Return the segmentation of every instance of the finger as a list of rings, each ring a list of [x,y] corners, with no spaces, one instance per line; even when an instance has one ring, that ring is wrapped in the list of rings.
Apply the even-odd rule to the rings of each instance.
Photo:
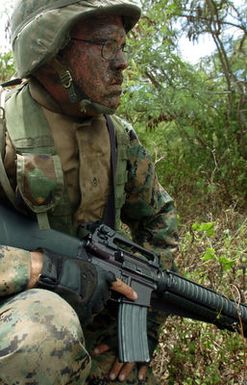
[[[115,380],[118,376],[124,364],[119,362],[117,359],[116,359],[110,371],[109,376],[109,377],[111,381]]]
[[[143,365],[143,367],[142,365],[138,372],[138,378],[140,381],[145,380],[145,379],[147,375],[148,367],[147,365]]]
[[[109,345],[105,344],[100,344],[96,346],[96,347],[93,351],[93,355],[96,356],[104,353],[110,350],[110,349]]]
[[[111,289],[123,295],[132,300],[136,300],[137,298],[138,297],[136,292],[129,286],[119,279],[117,277],[117,280],[112,283]]]
[[[120,373],[118,377],[119,381],[125,381],[126,377],[127,379],[130,373],[131,373],[134,368],[136,364],[136,363],[132,362],[134,363],[128,363],[124,364],[123,368],[122,368]]]

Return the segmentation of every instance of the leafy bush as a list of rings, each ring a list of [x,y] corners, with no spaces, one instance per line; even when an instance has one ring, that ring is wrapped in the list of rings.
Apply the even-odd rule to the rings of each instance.
[[[188,199],[196,195],[203,206],[212,206],[212,202],[217,201],[217,207],[233,205],[244,208],[247,196],[247,151],[246,88],[246,70],[243,58],[246,54],[245,29],[241,11],[232,8],[232,3],[227,1],[215,2],[211,8],[205,2],[205,10],[199,1],[189,2],[170,2],[157,0],[144,2],[145,16],[135,31],[129,43],[132,47],[133,54],[130,61],[130,68],[125,86],[126,90],[120,112],[133,123],[145,145],[149,147],[157,163],[160,180],[184,207],[188,206]],[[176,42],[179,32],[176,28],[178,21],[186,17],[187,23],[183,23],[184,31],[195,38],[207,31],[215,40],[218,51],[195,67],[183,62],[176,51]],[[227,17],[231,11],[236,14],[236,27],[240,32],[236,41],[225,35],[228,23]],[[218,32],[213,29],[220,23]]]
[[[240,335],[226,331],[218,330],[215,326],[182,318],[172,317],[164,325],[160,340],[160,345],[156,353],[156,358],[154,364],[155,371],[162,385],[220,385],[224,384],[231,385],[245,385],[247,381],[247,344],[245,339]],[[244,217],[232,209],[228,209],[217,218],[210,218],[210,222],[187,223],[184,227],[184,232],[181,238],[181,250],[178,262],[182,273],[188,278],[222,293],[234,299],[238,302],[246,302],[247,298],[246,264],[247,256],[246,240],[247,234],[247,221]]]
[[[1,83],[10,79],[15,73],[14,63],[13,56],[11,52],[6,52],[8,53],[1,53],[0,56],[0,83]]]

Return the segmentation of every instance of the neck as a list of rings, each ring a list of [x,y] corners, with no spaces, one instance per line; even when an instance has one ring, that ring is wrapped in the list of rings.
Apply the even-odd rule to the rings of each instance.
[[[55,102],[62,114],[63,114],[79,118],[86,118],[97,115],[92,112],[88,113],[87,111],[81,111],[80,102],[76,103],[71,103],[68,92],[59,82],[56,75],[51,71],[45,70],[41,70],[36,74],[35,78],[42,86]]]
[[[42,86],[55,102],[57,106],[61,113],[67,115],[78,118],[88,118],[97,116],[103,114],[114,114],[115,110],[107,108],[100,104],[94,103],[87,99],[83,99],[83,95],[81,101],[75,103],[71,103],[68,90],[61,84],[56,73],[50,68],[41,69],[35,77],[36,79]]]

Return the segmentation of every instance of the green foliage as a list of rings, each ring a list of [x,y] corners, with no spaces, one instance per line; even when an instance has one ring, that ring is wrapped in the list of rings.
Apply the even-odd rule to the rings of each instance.
[[[8,53],[0,53],[0,83],[1,83],[10,79],[15,73],[14,63],[12,53],[10,52],[6,52]]]
[[[201,62],[200,66],[194,68],[183,62],[174,52],[174,45],[169,45],[174,36],[168,31],[168,37],[158,49],[153,49],[151,40],[156,41],[160,38],[145,33],[146,24],[139,29],[141,49],[137,38],[135,44],[138,54],[138,59],[132,59],[130,74],[126,86],[131,92],[125,95],[126,110],[129,118],[135,124],[142,142],[148,147],[153,156],[161,182],[175,197],[178,205],[182,223],[189,217],[192,221],[189,231],[185,230],[181,237],[181,255],[177,262],[182,273],[190,279],[219,291],[239,301],[246,302],[246,251],[247,227],[245,219],[233,210],[225,208],[230,204],[242,209],[246,208],[247,173],[245,136],[241,134],[240,126],[244,127],[245,121],[238,118],[243,108],[244,99],[242,89],[237,86],[238,82],[246,83],[246,65],[243,59],[246,55],[245,44],[242,39],[228,42],[227,53],[229,61],[229,73],[225,73],[220,56],[221,51]],[[204,385],[240,385],[247,381],[246,365],[247,359],[247,348],[245,340],[240,336],[218,331],[212,326],[174,318],[165,324],[155,364],[156,373],[160,376],[162,384],[177,385],[199,384]],[[155,30],[159,30],[159,22],[164,13],[157,12]],[[212,220],[212,212],[220,216]],[[142,58],[146,42],[148,48]],[[160,6],[162,1],[150,4]],[[177,6],[175,2],[173,12]]]
[[[156,353],[155,370],[161,379],[161,385],[186,385],[190,384],[211,385],[244,385],[247,380],[246,364],[247,360],[247,347],[246,340],[240,335],[222,331],[211,325],[186,319],[181,319],[177,317],[173,317],[165,323],[162,332],[160,346]],[[220,292],[237,301],[246,302],[247,289],[246,268],[247,250],[246,246],[247,232],[247,220],[233,209],[228,209],[218,217],[211,217],[211,221],[205,222],[187,223],[181,236],[181,248],[180,255],[177,261],[183,275],[203,285]]]
[[[126,90],[120,112],[134,124],[142,141],[150,150],[157,164],[158,173],[161,181],[181,205],[178,210],[191,206],[187,203],[193,196],[204,205],[212,205],[216,200],[219,208],[225,205],[236,204],[240,207],[245,205],[247,186],[247,136],[245,96],[246,78],[246,46],[243,13],[234,12],[231,2],[205,2],[196,1],[190,2],[157,0],[144,2],[145,17],[133,33],[129,42],[133,52],[130,62],[130,68],[125,86]],[[183,62],[176,52],[176,39],[180,33],[178,29],[182,22],[184,32],[195,39],[205,32],[210,33],[216,44],[217,52],[195,67]],[[237,41],[226,34],[226,29],[229,25],[229,15],[231,11],[236,17],[234,22],[239,32]]]
[[[176,200],[181,222],[181,239],[180,254],[177,260],[180,272],[190,279],[219,291],[241,302],[246,302],[247,288],[247,228],[246,215],[240,212],[246,210],[247,170],[246,85],[247,80],[246,65],[246,7],[241,8],[229,0],[143,0],[144,17],[130,36],[131,53],[120,113],[133,124],[141,140],[151,153],[161,182]],[[160,342],[153,365],[162,385],[243,385],[247,383],[247,343],[241,336],[218,330],[210,325],[174,317],[167,321],[162,331]],[[183,62],[177,50],[177,42],[182,33],[195,41],[207,32],[215,42],[216,53],[205,58],[196,66]],[[0,54],[1,81],[9,79],[14,73],[11,54]],[[227,33],[232,23],[237,31],[237,38],[233,39],[231,32]]]
[[[194,223],[192,226],[192,230],[199,232],[204,233],[209,237],[211,237],[215,235],[215,223],[211,222],[207,222],[209,223]]]

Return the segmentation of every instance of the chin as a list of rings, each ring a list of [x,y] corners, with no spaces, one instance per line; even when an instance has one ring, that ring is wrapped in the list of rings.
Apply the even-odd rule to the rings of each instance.
[[[104,103],[105,106],[109,108],[117,110],[116,109],[119,107],[120,103],[120,96],[116,96],[118,97],[111,97],[109,101],[109,98],[108,101]]]

